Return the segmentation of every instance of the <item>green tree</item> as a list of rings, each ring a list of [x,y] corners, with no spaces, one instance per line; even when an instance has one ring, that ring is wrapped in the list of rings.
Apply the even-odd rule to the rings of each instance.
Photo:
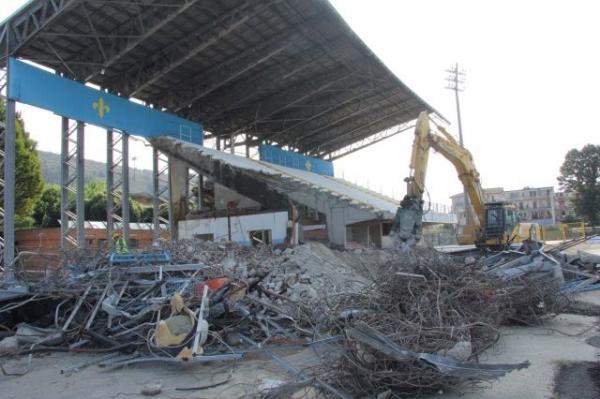
[[[42,193],[44,185],[40,161],[36,147],[37,143],[29,137],[29,133],[25,130],[23,118],[17,113],[15,130],[16,134],[15,141],[16,158],[15,163],[15,213],[18,218],[22,219],[26,219],[32,216],[34,206]],[[0,121],[4,124],[6,121],[6,113],[4,100],[0,100]],[[4,168],[0,166],[0,173],[3,178],[4,175]],[[0,146],[4,148],[4,142],[0,139]]]
[[[141,209],[140,222],[145,223],[153,223],[153,207],[152,207],[146,206],[148,207],[142,207]]]
[[[33,217],[37,226],[44,227],[59,227],[60,213],[60,187],[57,185],[47,185],[44,190],[40,198],[37,202],[34,208]]]
[[[91,197],[85,199],[85,212],[86,220],[93,221],[107,221],[107,209],[106,194],[102,193],[98,193]]]
[[[107,221],[107,206],[106,197],[107,187],[105,182],[99,180],[95,180],[85,185],[85,209],[86,219],[90,221]],[[142,218],[142,207],[138,202],[132,199],[129,199],[130,222],[139,222]],[[115,202],[114,207],[118,209],[117,214],[122,217],[122,213],[120,203]]]
[[[573,201],[576,213],[584,217],[591,225],[597,225],[600,219],[600,145],[587,144],[581,150],[573,149],[568,152],[560,169],[560,175],[558,179],[560,186],[565,192],[573,194]]]
[[[60,218],[60,187],[57,185],[47,185],[40,198],[36,203],[33,213],[33,218],[36,225],[42,227],[58,227]],[[85,216],[88,221],[107,221],[106,183],[96,180],[86,184],[84,191],[84,196]],[[146,210],[136,201],[131,199],[129,200],[130,218],[131,222],[139,222],[148,216],[142,213]],[[69,194],[69,209],[75,212],[75,197]],[[119,209],[116,214],[122,216],[120,205],[115,202],[114,206]],[[22,223],[25,227],[29,221],[23,219]]]
[[[96,179],[94,179],[85,185],[84,190],[84,199],[91,199],[96,196],[100,194],[106,196],[107,188],[106,182]]]
[[[131,222],[141,222],[142,218],[142,216],[143,208],[139,202],[132,199],[129,199],[129,203],[130,217]]]

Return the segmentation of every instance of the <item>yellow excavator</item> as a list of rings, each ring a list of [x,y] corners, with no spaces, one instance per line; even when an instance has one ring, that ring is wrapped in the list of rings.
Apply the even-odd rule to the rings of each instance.
[[[422,112],[417,119],[411,158],[409,175],[405,180],[407,184],[407,193],[401,202],[392,225],[392,234],[405,246],[411,247],[421,239],[425,183],[430,149],[433,148],[453,164],[463,185],[475,217],[467,218],[468,223],[457,237],[457,242],[461,245],[474,244],[478,247],[494,249],[505,248],[511,244],[526,241],[541,241],[543,237],[539,223],[519,223],[514,205],[502,202],[486,203],[478,172],[475,167],[471,153],[460,145],[453,136],[437,125],[435,130],[431,130],[429,117],[426,112]],[[467,203],[464,212],[470,212]]]

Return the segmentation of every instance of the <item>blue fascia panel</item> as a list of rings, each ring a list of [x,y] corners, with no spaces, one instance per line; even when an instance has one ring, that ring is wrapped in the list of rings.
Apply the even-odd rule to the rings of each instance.
[[[333,163],[329,161],[307,156],[299,153],[287,151],[271,145],[262,144],[259,148],[260,160],[271,163],[288,167],[307,171],[319,174],[330,176],[334,175]]]
[[[58,115],[102,127],[116,129],[132,134],[150,138],[160,136],[169,136],[198,144],[203,144],[203,128],[201,124],[184,119],[172,114],[150,108],[87,86],[69,79],[64,78],[18,60],[11,58],[9,62],[9,97],[13,100],[48,110]]]

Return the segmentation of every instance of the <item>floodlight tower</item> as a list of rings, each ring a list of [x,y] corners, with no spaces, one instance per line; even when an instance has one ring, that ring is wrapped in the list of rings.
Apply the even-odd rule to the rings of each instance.
[[[458,63],[456,63],[454,68],[445,70],[449,74],[446,78],[447,84],[446,89],[454,91],[457,114],[459,137],[460,146],[464,148],[461,114],[460,109],[459,92],[464,91],[465,71],[459,69]],[[464,203],[465,221],[467,225],[470,224],[471,216],[471,209],[466,188],[464,190]]]
[[[465,70],[459,70],[458,62],[454,67],[455,68],[445,70],[449,75],[445,78],[448,84],[445,88],[455,92],[455,100],[456,104],[458,125],[459,135],[459,140],[462,147],[464,148],[461,115],[459,97],[459,92],[464,91],[465,75]]]

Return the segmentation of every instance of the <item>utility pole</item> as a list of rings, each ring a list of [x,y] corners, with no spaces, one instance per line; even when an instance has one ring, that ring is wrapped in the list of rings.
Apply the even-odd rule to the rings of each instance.
[[[465,73],[466,72],[459,70],[458,62],[452,69],[448,69],[445,71],[449,74],[446,78],[447,84],[446,89],[454,91],[457,114],[459,137],[459,143],[464,149],[461,114],[460,108],[459,93],[460,92],[464,91]],[[471,210],[467,192],[467,191],[464,187],[464,203],[465,221],[467,225],[470,224],[471,216]]]

